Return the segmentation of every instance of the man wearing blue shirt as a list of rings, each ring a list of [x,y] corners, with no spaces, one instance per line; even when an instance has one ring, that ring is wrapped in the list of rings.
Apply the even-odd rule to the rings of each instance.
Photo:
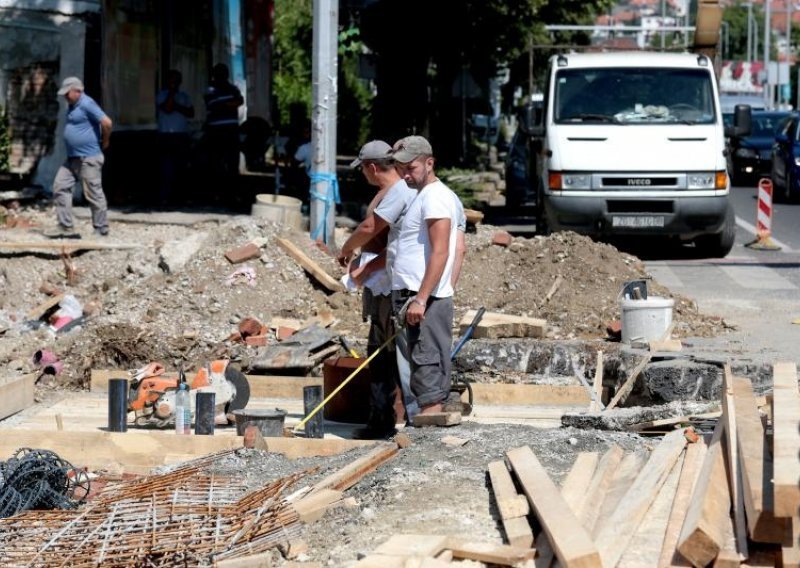
[[[83,187],[84,195],[90,206],[94,233],[105,237],[108,233],[107,210],[107,202],[102,186],[102,168],[104,161],[103,150],[108,147],[112,128],[112,121],[103,111],[92,98],[85,94],[83,82],[78,77],[67,77],[63,82],[57,94],[66,98],[67,104],[64,138],[67,154],[67,159],[57,172],[53,184],[53,190],[57,216],[60,232],[66,234],[74,232],[72,209],[72,191],[75,184],[80,182]]]

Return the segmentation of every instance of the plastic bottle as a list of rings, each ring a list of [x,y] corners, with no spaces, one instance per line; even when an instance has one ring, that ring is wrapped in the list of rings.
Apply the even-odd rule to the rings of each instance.
[[[179,385],[176,395],[175,418],[175,428],[176,434],[190,434],[191,418],[190,395],[186,384],[182,382]]]

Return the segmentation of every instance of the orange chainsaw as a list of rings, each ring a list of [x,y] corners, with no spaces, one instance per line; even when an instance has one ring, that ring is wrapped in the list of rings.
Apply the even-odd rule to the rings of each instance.
[[[136,413],[134,423],[138,426],[150,426],[163,427],[173,423],[175,419],[176,395],[180,382],[185,380],[182,371],[176,375],[166,375],[164,366],[155,362],[138,369],[130,371],[131,379],[128,396],[128,411]],[[250,387],[246,376],[239,370],[229,364],[230,360],[215,360],[199,369],[189,385],[191,409],[194,413],[197,392],[215,392],[215,422],[227,423],[227,414],[246,407],[250,396]]]

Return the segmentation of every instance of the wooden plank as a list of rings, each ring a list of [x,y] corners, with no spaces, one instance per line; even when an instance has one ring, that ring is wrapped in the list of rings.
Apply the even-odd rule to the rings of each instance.
[[[503,460],[498,460],[489,463],[488,470],[490,478],[492,491],[494,496],[497,507],[502,519],[509,519],[526,516],[531,512],[525,495],[518,494],[509,470]]]
[[[594,475],[600,455],[596,452],[580,452],[561,487],[562,496],[572,512],[577,515],[586,496],[586,491]],[[548,568],[552,563],[554,556],[554,550],[543,530],[536,539],[536,547],[537,553],[534,563],[536,568]]]
[[[578,406],[586,406],[590,400],[585,388],[580,385],[552,385],[520,384],[486,383],[471,382],[474,404],[521,406],[557,406],[561,405]]]
[[[545,336],[547,322],[543,319],[512,315],[486,311],[473,333],[473,338],[487,338],[491,339],[517,337],[531,337],[540,338]],[[468,310],[459,323],[460,334],[464,334],[476,315],[477,310]]]
[[[374,550],[374,554],[383,555],[406,555],[435,556],[448,547],[449,536],[443,535],[415,534],[400,534],[391,536],[390,538]]]
[[[680,352],[682,349],[682,342],[677,339],[666,339],[668,340],[656,341],[650,341],[648,344],[649,350],[652,352]]]
[[[602,503],[623,458],[625,452],[618,446],[614,445],[606,451],[600,460],[591,482],[586,488],[586,495],[576,514],[582,526],[591,534],[591,528],[594,524],[601,508]]]
[[[773,396],[773,448],[775,517],[793,518],[800,507],[800,461],[797,457],[800,453],[800,429],[797,424],[800,417],[800,396],[797,385],[797,370],[795,362],[776,362],[773,368],[774,391]]]
[[[639,375],[650,361],[652,357],[652,354],[648,353],[636,366],[626,380],[606,407],[605,410],[609,410],[615,407],[618,403],[626,398],[632,389]]]
[[[8,378],[0,381],[0,420],[4,419],[33,405],[34,403],[34,387],[37,377],[37,373],[30,373],[18,377]]]
[[[545,470],[529,446],[524,446],[507,451],[508,459],[528,499],[552,545],[563,568],[598,568],[602,566],[598,550],[588,533],[583,529]]]
[[[708,448],[702,438],[695,443],[688,444],[675,495],[668,520],[658,566],[663,567],[671,566],[680,567],[686,567],[690,566],[677,550],[677,546],[683,521],[686,516],[698,476]]]
[[[122,250],[142,248],[146,245],[133,243],[112,243],[100,242],[78,239],[62,239],[64,240],[44,241],[36,241],[18,242],[0,241],[0,249],[8,249],[28,251],[36,251],[42,249],[54,249],[71,251],[84,250]]]
[[[59,305],[65,296],[65,294],[61,293],[51,297],[37,306],[28,311],[25,317],[26,320],[36,320],[40,319],[49,311]]]
[[[603,365],[604,367],[603,355],[603,351],[598,351],[597,356],[595,373],[593,383],[593,387],[594,397],[590,404],[589,409],[592,413],[601,409],[602,401]]]
[[[720,420],[715,429],[699,474],[678,541],[678,552],[694,566],[705,566],[711,562],[725,545],[724,532],[724,524],[729,516],[731,502],[728,488],[725,461],[722,444],[724,429],[724,421]]]
[[[303,388],[307,386],[323,386],[323,377],[310,377],[246,374],[250,387],[250,398],[288,398],[303,399]],[[91,392],[108,392],[108,381],[112,378],[130,378],[128,371],[100,370],[93,369],[91,372],[90,387]],[[191,382],[196,373],[186,373],[187,381]]]
[[[621,463],[614,473],[607,489],[601,497],[602,501],[591,516],[585,520],[581,519],[585,527],[595,539],[607,521],[611,517],[621,501],[630,488],[644,463],[644,458],[633,452],[624,456]]]
[[[689,423],[694,419],[707,419],[718,418],[722,415],[722,411],[692,415],[686,415],[677,417],[673,417],[643,422],[632,425],[628,428],[634,431],[640,431],[655,428],[662,428],[666,426],[674,426],[685,423]]]
[[[782,556],[783,568],[800,568],[800,515],[797,515],[791,519],[786,528],[786,538],[781,551]]]
[[[527,548],[468,540],[456,537],[450,537],[447,542],[447,547],[453,554],[453,559],[460,559],[471,560],[499,566],[516,566],[534,558],[535,549]]]
[[[306,523],[313,522],[321,518],[328,509],[335,504],[341,501],[343,497],[343,492],[331,489],[324,489],[309,494],[295,502],[291,504],[297,512],[300,520]]]
[[[412,422],[414,427],[436,426],[443,427],[459,425],[462,421],[462,414],[459,412],[432,412],[430,413],[422,413],[415,415]]]
[[[178,436],[157,432],[135,432],[129,431],[125,433],[27,430],[15,429],[12,435],[0,435],[0,458],[9,456],[20,447],[50,449],[77,467],[87,467],[91,469],[106,469],[136,473],[147,473],[154,467],[177,463],[215,452],[242,447],[242,436]],[[267,438],[271,452],[284,454],[289,458],[336,455],[353,448],[375,444],[370,441],[330,439]]]
[[[741,469],[738,456],[738,441],[737,424],[732,385],[733,378],[729,364],[725,364],[723,371],[722,400],[723,420],[725,424],[725,435],[727,467],[734,522],[737,549],[744,559],[748,557],[747,546],[747,525],[745,519],[745,511]]]
[[[353,486],[363,477],[397,454],[398,450],[397,444],[383,442],[377,444],[375,448],[365,455],[319,481],[312,489],[312,493],[328,488],[343,491]]]
[[[684,451],[668,475],[657,495],[628,544],[618,564],[627,568],[644,568],[661,567],[658,563],[665,535],[669,515],[675,496],[685,454]]]
[[[246,556],[219,560],[215,561],[214,566],[216,568],[270,568],[274,566],[273,556],[271,552],[265,552]]]
[[[653,452],[626,495],[598,535],[597,540],[604,566],[615,566],[623,554],[628,543],[638,527],[684,449],[687,442],[682,431],[677,430],[666,435],[660,444]]]
[[[330,291],[334,292],[341,291],[344,289],[341,283],[326,272],[316,263],[294,244],[288,240],[283,238],[276,238],[277,244],[305,270],[310,274],[323,286]]]
[[[751,539],[757,542],[775,543],[779,544],[783,542],[787,528],[787,519],[774,517],[773,493],[770,486],[773,473],[773,462],[766,444],[765,430],[760,415],[750,379],[740,377],[733,377],[732,385],[736,419],[739,456],[739,463],[742,474],[742,485],[748,532]]]

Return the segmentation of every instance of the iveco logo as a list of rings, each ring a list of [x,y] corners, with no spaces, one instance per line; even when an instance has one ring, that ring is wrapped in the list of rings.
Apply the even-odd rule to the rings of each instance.
[[[646,178],[634,178],[627,180],[627,185],[632,186],[648,186],[651,184],[651,180]]]

